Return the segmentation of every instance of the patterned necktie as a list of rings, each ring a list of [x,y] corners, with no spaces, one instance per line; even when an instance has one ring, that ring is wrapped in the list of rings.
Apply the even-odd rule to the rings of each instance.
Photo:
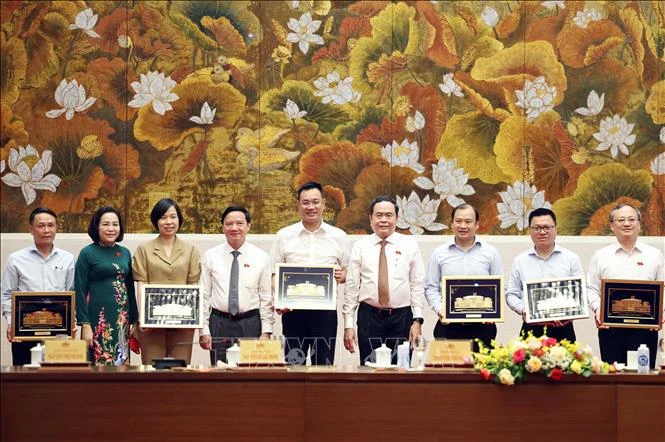
[[[233,260],[231,268],[229,288],[229,313],[232,315],[237,315],[239,312],[239,294],[238,290],[239,276],[239,266],[237,257],[241,253],[235,249],[231,252],[233,255]]]
[[[382,240],[380,243],[381,245],[379,257],[378,285],[379,302],[381,306],[387,306],[390,300],[389,297],[388,269],[386,256],[385,251],[386,240]]]

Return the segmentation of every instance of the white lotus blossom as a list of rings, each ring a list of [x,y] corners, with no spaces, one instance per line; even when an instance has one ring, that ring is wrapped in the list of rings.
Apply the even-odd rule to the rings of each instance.
[[[65,116],[67,120],[71,120],[76,112],[81,112],[87,109],[96,102],[96,98],[92,97],[86,98],[86,92],[84,86],[78,84],[76,78],[68,83],[64,78],[55,90],[55,101],[63,108],[55,109],[46,112],[46,116],[50,118],[56,118],[66,112]]]
[[[125,34],[121,34],[123,35],[118,36],[117,41],[119,46],[126,49],[131,47],[133,46],[133,42],[130,36]]]
[[[407,131],[412,133],[418,130],[422,130],[425,126],[426,122],[425,118],[421,112],[416,111],[414,116],[408,116],[406,120],[405,125]]]
[[[152,71],[147,74],[140,74],[140,82],[135,81],[130,84],[136,93],[133,98],[128,104],[129,107],[140,108],[152,103],[153,110],[160,115],[164,115],[166,111],[174,109],[169,103],[179,99],[178,95],[170,91],[176,86],[176,82],[169,77],[165,77],[163,73]]]
[[[437,215],[437,211],[441,200],[431,200],[427,194],[422,202],[416,193],[412,191],[408,198],[404,197],[397,197],[396,201],[399,211],[397,221],[397,227],[401,229],[408,229],[412,234],[419,235],[425,232],[423,230],[434,231],[440,231],[448,227],[443,224],[435,222]]]
[[[540,4],[549,10],[553,10],[556,8],[565,9],[565,1],[561,0],[557,1],[544,1]]]
[[[296,9],[298,9],[300,5],[300,1],[298,0],[291,0],[287,1],[287,3],[290,9],[298,10]]]
[[[470,195],[476,193],[471,185],[467,184],[469,174],[465,174],[463,168],[457,167],[457,159],[446,160],[445,158],[440,158],[437,164],[432,165],[433,171],[432,176],[433,180],[423,176],[415,178],[413,181],[418,187],[427,190],[433,189],[439,196],[441,200],[445,199],[452,208],[462,204],[466,202],[456,195]]]
[[[32,146],[28,144],[26,147],[19,146],[18,150],[10,149],[8,161],[8,165],[11,172],[6,174],[1,178],[4,183],[11,187],[21,187],[22,192],[27,205],[31,204],[36,199],[36,193],[35,189],[48,190],[52,192],[56,192],[57,186],[61,183],[61,179],[54,174],[45,175],[50,169],[52,165],[52,154],[50,150],[45,150],[40,158],[39,152]],[[2,169],[4,170],[4,160]]]
[[[625,118],[615,114],[613,117],[606,117],[601,122],[599,132],[592,134],[600,143],[595,150],[602,151],[609,149],[613,158],[617,157],[619,151],[628,156],[630,153],[628,146],[633,144],[637,138],[632,132],[634,124],[628,124]]]
[[[418,173],[422,173],[425,169],[418,161],[419,157],[419,148],[417,142],[409,143],[408,139],[404,139],[401,144],[399,144],[393,140],[392,145],[385,145],[382,149],[382,157],[393,166],[409,167],[410,168]]]
[[[314,33],[320,28],[321,20],[312,20],[312,16],[309,12],[305,12],[298,21],[294,18],[290,18],[287,25],[294,32],[290,32],[287,36],[287,40],[292,43],[297,43],[302,53],[307,54],[310,44],[324,45],[323,37]]]
[[[522,231],[528,224],[528,216],[534,209],[541,208],[551,208],[551,204],[545,200],[544,191],[538,191],[537,188],[524,181],[516,181],[513,185],[508,187],[505,192],[498,192],[503,202],[496,203],[499,213],[498,217],[501,222],[500,228],[506,228],[516,224],[519,231]]]
[[[651,172],[655,175],[665,175],[665,151],[656,156],[651,162],[650,167]]]
[[[661,143],[664,144],[665,144],[665,127],[662,127],[660,131],[659,138]]]
[[[79,29],[81,30],[91,37],[96,38],[102,37],[93,30],[93,29],[96,24],[98,19],[98,15],[93,13],[92,8],[87,8],[76,15],[74,24],[70,24],[68,28],[71,30]]]
[[[0,173],[4,172],[4,171],[6,167],[6,165],[5,160],[0,160]]]
[[[203,105],[200,112],[200,116],[193,116],[189,118],[189,120],[202,125],[208,124],[212,124],[216,113],[216,108],[211,109],[209,105],[206,100]]]
[[[578,27],[582,28],[586,28],[591,22],[595,21],[599,21],[603,19],[602,14],[598,11],[594,9],[585,9],[582,11],[578,11],[573,19],[573,21]]]
[[[587,107],[581,107],[576,109],[575,112],[582,115],[589,116],[594,116],[600,113],[604,106],[604,93],[599,97],[596,91],[592,90],[589,94],[587,98]]]
[[[448,73],[443,75],[443,83],[439,83],[439,87],[442,92],[448,96],[452,94],[458,97],[463,97],[464,95],[460,86],[454,81],[452,73]]]
[[[307,113],[307,111],[301,111],[296,103],[290,99],[287,99],[286,105],[283,109],[289,119],[293,120],[304,117]]]
[[[517,99],[516,105],[526,110],[527,120],[530,122],[536,119],[539,115],[552,109],[554,99],[556,96],[556,87],[550,87],[546,82],[543,76],[539,76],[535,81],[525,80],[524,89],[515,91]]]
[[[322,102],[325,104],[332,102],[337,105],[341,105],[352,102],[354,103],[359,101],[361,97],[361,93],[353,90],[352,85],[353,77],[346,77],[343,81],[337,71],[332,71],[324,77],[319,77],[312,82],[317,89],[314,95],[322,98]]]
[[[499,16],[497,11],[493,8],[488,6],[484,8],[481,14],[481,18],[484,23],[488,26],[492,28],[496,26],[499,21]]]

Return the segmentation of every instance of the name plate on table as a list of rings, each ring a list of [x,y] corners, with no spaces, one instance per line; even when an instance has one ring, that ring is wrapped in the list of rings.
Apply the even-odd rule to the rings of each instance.
[[[426,367],[435,367],[439,366],[446,367],[451,367],[458,366],[463,367],[471,365],[472,345],[473,340],[434,340],[429,342]]]
[[[284,365],[284,354],[281,340],[253,339],[240,339],[239,342],[240,353],[239,364],[244,365],[255,365],[259,366],[264,365]]]
[[[601,280],[601,293],[600,318],[602,325],[610,327],[625,328],[660,329],[663,315],[663,281],[641,280],[608,280]]]
[[[503,276],[499,275],[491,276],[446,276],[442,278],[441,285],[443,305],[440,321],[449,323],[472,322],[503,322],[503,307],[504,303]]]
[[[585,281],[583,277],[566,277],[559,278],[524,281],[523,286],[525,313],[525,319],[528,324],[558,321],[563,321],[588,318],[589,314]]]
[[[45,364],[76,364],[81,363],[86,364],[88,355],[88,346],[86,340],[50,340],[45,343],[43,359]]]
[[[66,335],[74,338],[75,332],[75,291],[65,292],[11,292],[12,318],[12,331],[14,339],[18,341],[38,341],[48,339],[53,339],[58,335]]]
[[[202,328],[202,286],[198,285],[148,284],[142,284],[141,289],[139,306],[141,327],[146,328]]]
[[[300,266],[289,264],[277,264],[276,273],[275,308],[280,309],[288,308],[294,310],[298,309],[313,310],[336,310],[337,286],[334,276],[335,265],[320,265]]]

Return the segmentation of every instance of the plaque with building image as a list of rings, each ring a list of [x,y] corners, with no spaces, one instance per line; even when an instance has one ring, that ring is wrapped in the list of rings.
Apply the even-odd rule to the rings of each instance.
[[[337,310],[337,285],[334,276],[335,265],[312,265],[306,266],[280,263],[276,266],[275,308],[280,309],[288,308],[294,310],[300,309],[317,310]]]
[[[589,314],[585,280],[581,277],[570,277],[532,280],[523,282],[523,288],[525,312],[525,321],[530,324],[544,323],[558,321],[567,321],[588,318]]]
[[[37,341],[54,338],[58,335],[66,335],[73,338],[75,334],[75,292],[71,291],[63,292],[11,292],[12,316],[11,324],[14,341]]]
[[[613,280],[601,280],[601,293],[600,318],[602,325],[609,327],[626,328],[636,328],[660,330],[663,316],[663,281],[643,280]]]
[[[202,286],[198,285],[152,284],[142,284],[141,289],[139,306],[141,327],[146,328],[202,328]]]
[[[443,306],[440,321],[449,323],[462,322],[503,322],[503,312],[504,300],[503,275],[493,275],[491,276],[444,276],[441,283]]]

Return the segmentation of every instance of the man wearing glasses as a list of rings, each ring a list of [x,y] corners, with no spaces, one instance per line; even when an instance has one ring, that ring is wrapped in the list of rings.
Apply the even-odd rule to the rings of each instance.
[[[640,344],[645,344],[649,347],[651,365],[653,369],[656,358],[658,331],[656,330],[600,327],[600,297],[601,279],[663,280],[665,276],[665,267],[663,255],[661,251],[638,240],[641,227],[640,223],[641,217],[639,210],[627,204],[619,204],[609,214],[610,227],[617,241],[597,251],[592,258],[587,277],[587,287],[590,307],[595,313],[596,323],[599,328],[599,342],[602,361],[626,363],[628,350],[637,350]]]
[[[556,216],[552,210],[545,208],[539,208],[532,211],[528,216],[531,238],[534,246],[516,257],[513,264],[509,281],[507,285],[506,300],[509,307],[525,319],[524,303],[522,290],[524,281],[583,276],[583,269],[579,256],[569,250],[555,244],[556,234]],[[525,334],[531,331],[538,337],[544,334],[544,327],[547,327],[547,336],[558,340],[567,339],[573,343],[576,339],[574,328],[571,321],[554,321],[549,323],[528,324],[524,321],[520,332]]]

